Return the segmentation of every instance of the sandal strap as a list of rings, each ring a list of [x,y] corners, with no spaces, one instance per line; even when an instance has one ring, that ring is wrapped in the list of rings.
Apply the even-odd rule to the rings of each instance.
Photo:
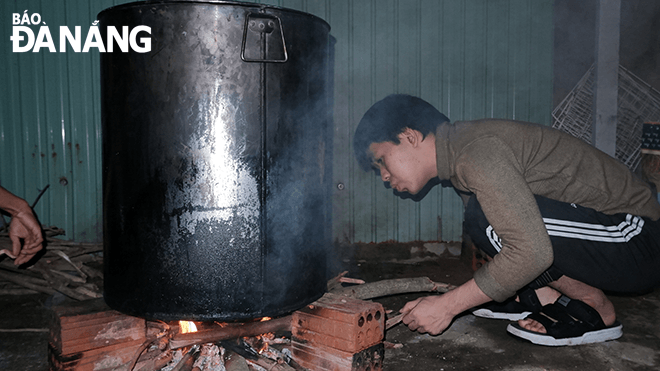
[[[536,312],[526,317],[535,320],[544,326],[547,334],[556,338],[565,338],[582,335],[586,332],[606,328],[605,324],[597,311],[588,305],[578,300],[573,300],[563,295],[554,303],[544,306],[540,312]]]
[[[526,287],[519,291],[518,295],[520,303],[524,305],[529,308],[529,311],[533,312],[537,312],[541,310],[542,306],[536,294],[535,290],[528,287]]]
[[[556,323],[564,323],[572,325],[580,321],[571,315],[567,312],[565,307],[555,302],[551,304],[544,306],[540,313],[545,316],[549,317]]]
[[[564,307],[566,313],[578,320],[584,322],[593,327],[605,327],[604,323],[599,313],[594,308],[579,300],[573,300],[564,295],[563,295],[555,302],[560,306]]]

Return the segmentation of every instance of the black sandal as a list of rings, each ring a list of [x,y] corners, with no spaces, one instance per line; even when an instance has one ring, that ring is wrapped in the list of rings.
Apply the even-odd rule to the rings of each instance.
[[[511,298],[501,303],[497,302],[492,302],[476,308],[477,309],[472,310],[472,314],[478,317],[494,319],[504,319],[512,321],[515,321],[526,318],[530,314],[540,311],[542,307],[540,302],[534,290],[530,288],[525,288],[518,292],[519,301],[516,301],[515,298]]]
[[[535,344],[550,346],[568,346],[602,342],[616,339],[622,336],[622,326],[617,320],[612,326],[606,326],[598,312],[593,308],[581,301],[571,299],[562,295],[555,303],[544,306],[540,312],[535,312],[526,318],[537,320],[546,328],[546,334],[536,332],[524,329],[517,323],[509,324],[506,331],[515,336],[529,341]]]

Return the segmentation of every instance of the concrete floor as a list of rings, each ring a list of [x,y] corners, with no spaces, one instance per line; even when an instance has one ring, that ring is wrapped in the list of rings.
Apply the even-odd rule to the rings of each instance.
[[[384,371],[439,370],[505,370],[509,371],[530,370],[535,371],[548,370],[641,371],[660,370],[660,288],[653,292],[643,295],[624,297],[610,295],[618,314],[618,320],[623,324],[624,335],[620,339],[604,343],[569,347],[545,347],[532,344],[509,335],[506,331],[508,321],[479,318],[467,313],[457,317],[448,330],[438,336],[423,335],[411,331],[402,323],[386,332],[386,341],[403,344],[403,348],[386,350],[384,365]],[[405,277],[427,276],[435,281],[459,284],[471,278],[472,270],[459,257],[444,253],[440,258],[428,258],[398,256],[381,261],[373,261],[367,257],[375,252],[358,253],[358,264],[351,271],[352,275],[369,281]],[[409,294],[378,299],[386,308],[397,310],[407,302],[423,295],[419,294]]]
[[[386,341],[404,345],[398,349],[386,349],[384,371],[439,370],[594,370],[602,371],[619,370],[643,371],[660,369],[660,289],[644,295],[627,297],[611,297],[617,310],[619,320],[624,326],[624,335],[619,340],[598,344],[558,348],[542,347],[516,339],[506,333],[507,322],[477,318],[470,314],[465,314],[457,318],[448,330],[440,336],[421,335],[400,324],[387,332]],[[452,251],[446,250],[439,256],[428,251],[439,252],[438,246],[428,249],[412,244],[403,245],[373,246],[345,249],[343,267],[349,270],[351,277],[364,279],[371,282],[383,279],[426,276],[435,281],[459,284],[470,278],[473,271]],[[13,371],[47,371],[47,344],[50,315],[49,306],[63,298],[37,294],[20,296],[0,296],[0,370]],[[376,299],[389,309],[398,310],[408,301],[417,298],[421,294],[407,294]]]

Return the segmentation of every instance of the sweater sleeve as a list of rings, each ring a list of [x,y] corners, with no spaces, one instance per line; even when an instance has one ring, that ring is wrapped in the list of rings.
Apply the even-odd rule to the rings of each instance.
[[[534,197],[523,176],[524,170],[511,149],[500,140],[494,137],[486,137],[479,139],[465,147],[457,155],[455,164],[456,180],[462,186],[475,194],[487,219],[500,239],[502,247],[500,252],[491,261],[476,272],[474,278],[480,289],[493,300],[502,301],[514,295],[516,291],[536,278],[553,263],[553,252],[550,240]]]

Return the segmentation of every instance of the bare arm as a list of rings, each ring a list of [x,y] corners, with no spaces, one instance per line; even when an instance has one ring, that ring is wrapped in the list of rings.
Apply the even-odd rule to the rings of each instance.
[[[0,186],[0,208],[9,213],[12,217],[10,225],[9,235],[12,242],[12,251],[2,250],[0,253],[4,253],[15,259],[14,265],[19,265],[28,262],[37,253],[43,248],[43,240],[41,227],[28,203],[21,198],[14,195]]]

